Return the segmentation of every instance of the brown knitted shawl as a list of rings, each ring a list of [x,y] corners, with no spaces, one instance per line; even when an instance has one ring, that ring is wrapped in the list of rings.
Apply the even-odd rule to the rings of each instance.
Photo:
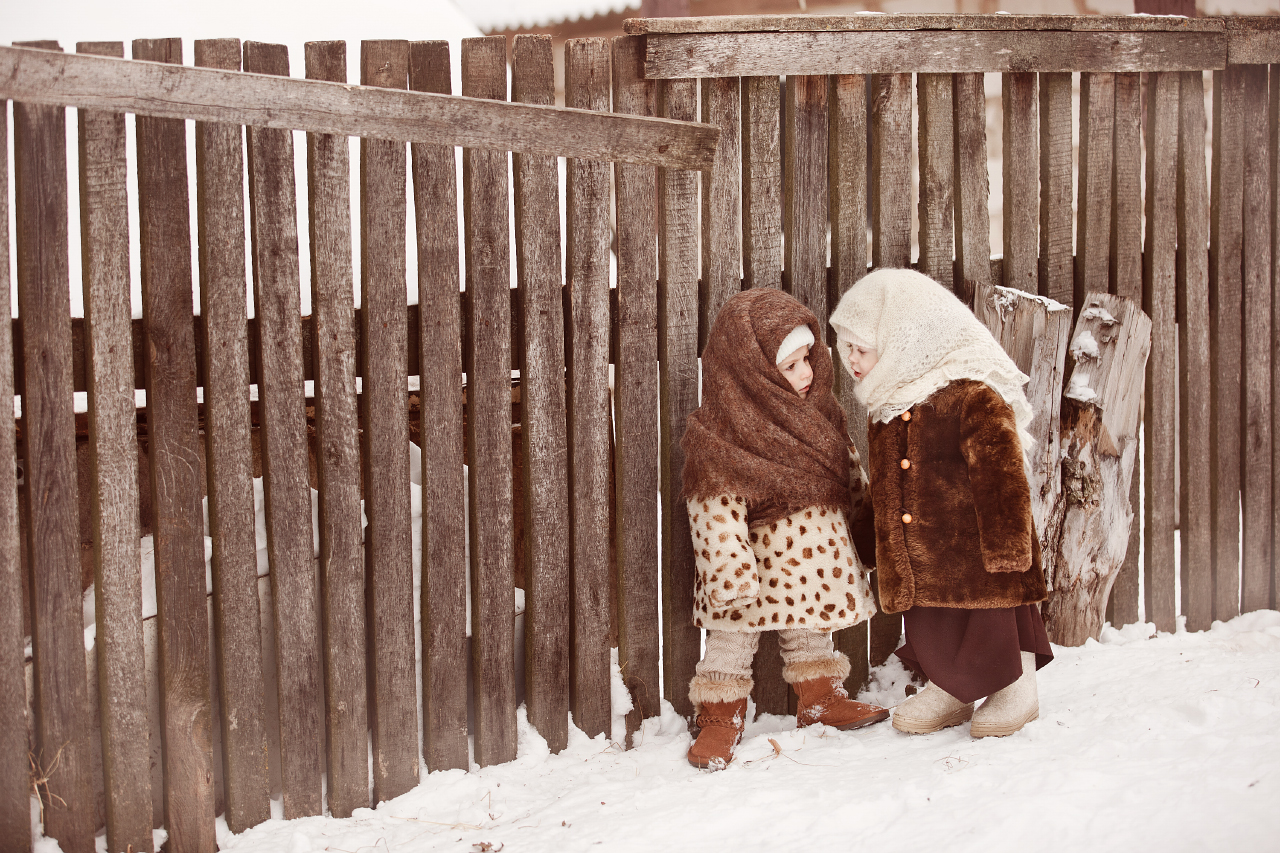
[[[806,507],[848,508],[850,480],[849,441],[845,414],[832,393],[833,367],[816,315],[781,290],[762,288],[741,292],[728,301],[716,316],[702,359],[703,404],[690,416],[681,445],[685,453],[682,497],[704,499],[728,493],[746,500],[750,525],[771,523]],[[794,327],[808,324],[817,341],[809,353],[814,376],[806,400],[799,397],[776,366],[777,348]]]

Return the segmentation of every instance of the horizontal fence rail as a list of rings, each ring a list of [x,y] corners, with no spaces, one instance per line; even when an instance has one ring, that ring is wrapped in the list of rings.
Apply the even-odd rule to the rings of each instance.
[[[19,315],[0,327],[0,390],[22,401],[12,454],[22,479],[0,471],[0,838],[29,851],[31,780],[39,780],[45,831],[67,851],[90,851],[102,825],[111,849],[151,850],[151,827],[164,825],[172,851],[213,851],[216,813],[237,833],[270,817],[270,797],[282,796],[285,816],[345,815],[411,789],[419,773],[514,759],[518,705],[554,752],[567,745],[570,721],[589,736],[613,735],[610,646],[632,698],[624,742],[668,700],[683,715],[702,637],[691,624],[694,556],[680,492],[683,424],[698,402],[698,353],[720,305],[745,286],[784,287],[823,318],[870,267],[914,265],[970,301],[980,284],[1009,286],[1078,309],[1091,291],[1128,298],[1152,319],[1143,453],[1145,513],[1110,597],[1109,621],[1204,630],[1215,620],[1276,605],[1279,370],[1273,369],[1280,251],[1280,21],[1268,19],[975,15],[862,15],[630,20],[621,38],[570,40],[564,49],[564,108],[557,108],[552,43],[545,35],[465,40],[456,82],[444,41],[366,41],[349,71],[345,42],[312,42],[298,58],[281,46],[222,39],[195,42],[192,68],[176,39],[100,44],[0,47],[0,98],[12,99],[13,169],[0,160],[0,294],[15,256]],[[884,615],[836,634],[857,691],[900,642],[901,619]],[[791,706],[772,634],[756,657],[756,707],[783,715]],[[80,211],[70,209],[65,106],[76,107]],[[836,390],[865,449],[865,416],[842,374]],[[87,591],[98,621],[93,650],[86,655],[80,601]],[[989,169],[1002,169],[1002,214],[992,219]],[[82,280],[69,262],[71,225],[79,214]],[[140,562],[155,567],[154,609],[142,590]],[[137,162],[126,153],[126,113],[136,113]],[[85,318],[70,318],[69,291],[83,287]],[[14,180],[16,235],[7,235],[8,180]],[[130,286],[142,289],[142,317],[130,319]],[[195,161],[188,161],[185,119],[195,120]],[[1002,122],[999,151],[986,134],[996,112]],[[130,283],[129,253],[141,257],[141,282]],[[415,258],[417,305],[404,304]]]

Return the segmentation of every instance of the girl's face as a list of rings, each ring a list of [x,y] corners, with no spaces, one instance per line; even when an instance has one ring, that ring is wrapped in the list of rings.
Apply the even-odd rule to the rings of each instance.
[[[850,342],[843,342],[846,362],[855,379],[860,381],[878,364],[878,353],[873,349]]]
[[[813,373],[810,363],[809,356],[810,345],[803,345],[778,363],[778,368],[801,399],[805,399],[812,383]]]

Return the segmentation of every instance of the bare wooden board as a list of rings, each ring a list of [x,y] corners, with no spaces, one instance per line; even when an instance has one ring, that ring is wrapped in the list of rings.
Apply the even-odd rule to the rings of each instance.
[[[152,850],[152,803],[142,621],[137,472],[137,423],[132,382],[128,212],[125,123],[123,114],[84,110],[78,114],[80,200],[84,308],[89,338],[89,378],[88,408],[94,537],[96,648],[108,849]],[[123,43],[79,43],[78,51],[123,56]]]
[[[1039,209],[1039,124],[1036,74],[1028,72],[1004,74],[1002,88],[1003,110],[1003,258],[1004,286],[1038,294],[1038,264],[1037,213]]]
[[[319,558],[328,772],[326,793],[329,812],[335,817],[349,817],[355,809],[369,807],[369,745],[365,600],[366,590],[360,480],[361,466],[355,371],[356,353],[352,260],[349,139],[338,136],[310,133],[307,138],[308,211],[311,263],[312,310],[316,331],[313,358],[315,381],[316,443],[324,451],[317,454]],[[305,48],[305,68],[308,78],[347,82],[346,42],[308,42]]]
[[[767,286],[782,287],[782,178],[780,118],[780,85],[777,77],[747,77],[742,80],[742,122],[746,138],[742,140],[742,167],[743,277],[747,287]]]
[[[466,250],[466,285],[472,328],[471,349],[464,353],[468,382],[467,436],[470,462],[470,537],[472,600],[472,641],[475,699],[475,759],[481,767],[512,760],[516,754],[516,707],[513,661],[514,626],[510,395],[510,273],[508,235],[508,165],[504,154],[468,149],[463,152]],[[500,36],[463,40],[463,95],[500,100],[506,97],[506,41]],[[592,529],[597,538],[604,525]]]
[[[1270,69],[1270,144],[1271,206],[1269,211],[1272,223],[1272,277],[1273,307],[1272,316],[1273,330],[1280,327],[1280,305],[1275,300],[1275,294],[1280,293],[1280,207],[1280,65],[1273,64]],[[1280,362],[1280,341],[1273,339],[1272,357],[1273,369],[1272,400],[1272,420],[1273,452],[1272,467],[1273,485],[1280,476],[1280,448],[1274,443],[1274,436],[1280,433],[1280,413],[1276,412],[1275,402],[1280,399],[1280,372],[1274,371],[1274,366]],[[1280,552],[1280,524],[1273,523],[1272,552],[1273,556],[1270,607],[1275,610],[1280,604],[1280,567],[1275,564],[1274,555]],[[1278,509],[1276,488],[1280,488],[1280,483],[1273,486],[1273,513]]]
[[[918,101],[920,110],[919,125],[920,189],[918,218],[920,225],[919,241],[920,251],[918,270],[953,290],[954,222],[954,180],[955,152],[953,90],[951,76],[944,74],[919,74],[917,78]]]
[[[360,142],[361,313],[364,378],[360,397],[365,508],[368,524],[365,536],[366,619],[371,665],[369,670],[373,760],[373,800],[378,803],[409,791],[418,781],[417,702],[416,694],[409,437],[404,376],[411,372],[405,357],[408,332],[402,307],[406,290],[406,151],[402,142],[366,139]],[[402,90],[408,83],[408,41],[399,40],[361,42],[361,84]]]
[[[979,31],[812,31],[802,32],[679,34],[656,34],[647,36],[646,76],[652,78],[761,76],[787,74],[811,75],[993,72],[1156,71],[1225,68],[1227,56],[1226,38],[1218,32],[1110,33],[1030,31],[983,32]]]
[[[192,280],[185,128],[180,120],[139,117],[136,122],[143,314],[147,356],[148,425],[161,668],[162,741],[164,752],[164,808],[169,851],[215,851],[208,631],[195,374]],[[181,63],[181,43],[178,39],[134,40],[131,51],[136,59]]]
[[[264,499],[277,648],[283,800],[286,818],[322,814],[321,775],[324,771],[322,705],[323,685],[318,599],[308,472],[300,326],[299,266],[292,134],[280,129],[250,128],[248,132],[248,166],[252,237],[254,303],[261,336],[259,394],[262,417]],[[287,47],[247,41],[243,48],[243,67],[255,73],[288,75]]]
[[[715,129],[661,119],[638,119],[545,106],[522,105],[432,94],[389,91],[309,80],[285,79],[204,69],[180,68],[86,56],[64,56],[46,51],[0,47],[0,97],[36,103],[102,108],[158,117],[180,118],[425,143],[698,169],[709,168],[716,153],[717,135]]]
[[[608,218],[609,172],[603,165],[579,160],[568,161],[567,237],[567,285],[570,302],[568,415],[572,593],[571,707],[576,725],[591,737],[610,731],[609,668],[609,538],[601,532],[609,530],[610,408],[608,381],[609,340],[602,330],[608,328],[610,232]],[[573,39],[565,47],[565,104],[579,108],[608,109],[610,98],[610,57],[608,43],[605,39]]]
[[[704,81],[701,85],[701,120],[720,128],[721,138],[717,156],[708,174],[704,173],[702,181],[702,274],[701,283],[700,352],[720,307],[741,288],[742,236],[740,175],[741,161],[741,80],[737,78]]]
[[[270,818],[270,801],[260,611],[258,591],[250,411],[245,259],[243,127],[202,122],[196,124],[197,210],[202,315],[205,339],[202,346],[210,534],[213,547],[213,614],[217,652],[222,757],[228,826],[237,833]],[[195,64],[238,71],[242,60],[239,39],[218,39],[195,43]]]
[[[456,155],[452,147],[412,145],[414,203],[417,231],[419,303],[428,321],[421,324],[417,341],[423,364],[434,366],[421,375],[422,460],[422,637],[423,735],[425,756],[429,770],[467,769],[467,676],[464,458],[460,289]],[[448,94],[451,90],[448,42],[410,42],[409,84],[412,89]]]
[[[912,110],[911,74],[891,75],[878,75],[868,78],[868,96],[871,100],[871,199],[872,267],[907,267],[911,260],[911,146]]]
[[[783,279],[789,292],[815,314],[824,330],[830,312],[827,303],[827,280],[828,168],[827,159],[829,147],[827,78],[790,75],[786,81],[784,189],[783,202],[786,267]]]
[[[658,335],[662,525],[663,695],[683,717],[691,715],[693,710],[687,688],[701,654],[701,630],[693,625],[694,556],[687,509],[680,495],[684,457],[680,443],[689,414],[698,407],[698,174],[664,168],[658,172],[657,201],[658,261]],[[659,111],[668,118],[691,118],[696,114],[697,96],[696,80],[658,82]]]
[[[1226,28],[1228,47],[1228,60],[1230,64],[1236,65],[1280,63],[1280,29],[1274,16],[1234,16],[1222,18]]]
[[[753,682],[752,697],[758,713],[785,715],[789,713],[791,692],[790,687],[782,677],[783,666],[780,653],[778,636],[776,632],[763,632],[760,636],[760,640],[753,663]]]
[[[1203,390],[1212,387],[1208,271],[1209,204],[1204,152],[1206,129],[1203,79],[1200,72],[1185,72],[1180,75],[1179,110],[1177,287],[1179,310],[1179,453],[1181,608],[1188,630],[1207,630],[1212,624],[1212,516],[1210,478],[1206,475],[1212,464],[1210,395]]]
[[[525,295],[523,368],[521,373],[523,418],[526,603],[525,696],[530,721],[556,754],[567,746],[569,699],[570,617],[569,526],[565,384],[565,335],[563,314],[558,164],[555,157],[513,156],[518,285]],[[551,36],[520,36],[514,40],[512,71],[512,100],[525,103],[552,104],[556,99]]]
[[[1174,594],[1174,531],[1177,521],[1174,476],[1177,364],[1175,304],[1176,300],[1177,162],[1179,80],[1177,74],[1168,73],[1151,76],[1147,102],[1147,178],[1146,239],[1148,255],[1144,278],[1144,308],[1152,323],[1150,358],[1147,364],[1145,450],[1145,615],[1161,631],[1173,631],[1176,626],[1176,602]]]
[[[644,719],[660,715],[660,636],[657,603],[659,588],[658,536],[656,496],[659,482],[658,459],[657,287],[656,248],[656,177],[653,167],[616,163],[615,169],[618,276],[618,353],[615,380],[615,452],[617,569],[619,574],[619,663],[634,706],[625,723],[630,738]],[[613,107],[616,112],[645,116],[657,115],[656,83],[643,79],[643,38],[623,35],[612,40]]]
[[[987,153],[984,80],[981,72],[952,75],[955,143],[954,191],[957,276],[954,289],[958,296],[969,304],[978,285],[991,284],[990,264],[991,248],[990,234],[988,158]]]
[[[1073,305],[1072,180],[1072,114],[1071,75],[1067,73],[1043,73],[1039,75],[1040,157],[1039,293],[1068,306]]]
[[[1080,116],[1080,161],[1078,185],[1079,213],[1076,223],[1076,261],[1074,279],[1073,304],[1080,305],[1086,292],[1107,292],[1109,288],[1111,245],[1111,229],[1115,108],[1115,75],[1107,73],[1081,75]]]
[[[1244,150],[1244,183],[1242,222],[1243,280],[1242,379],[1243,383],[1242,448],[1244,460],[1242,482],[1243,538],[1242,542],[1241,613],[1269,608],[1272,567],[1271,417],[1272,281],[1270,186],[1269,169],[1269,123],[1278,120],[1268,115],[1268,69],[1262,65],[1251,65],[1244,68],[1245,82],[1241,133]]]
[[[1239,614],[1241,446],[1242,300],[1243,167],[1244,157],[1242,136],[1244,85],[1244,68],[1234,66],[1213,75],[1213,153],[1211,185],[1209,280],[1211,301],[1216,307],[1210,334],[1213,383],[1211,387],[1213,420],[1210,437],[1213,454],[1210,472],[1213,513],[1214,594],[1213,619],[1226,621]]]
[[[12,471],[0,467],[0,836],[8,839],[15,853],[31,853],[28,727],[29,723],[24,666],[23,585],[21,574],[25,570],[20,535],[16,469],[16,431],[0,430],[0,458]],[[0,149],[0,317],[12,314],[10,292],[8,144]],[[12,324],[0,323],[0,400],[14,397]],[[0,138],[8,139],[8,111],[0,109]]]
[[[1045,15],[1002,13],[995,14],[960,14],[914,13],[838,15],[752,15],[636,18],[624,20],[624,30],[630,34],[753,32],[901,30],[1082,31],[1112,32],[1140,31],[1222,32],[1224,28],[1221,19],[1166,16]],[[1245,18],[1251,23],[1260,19]]]

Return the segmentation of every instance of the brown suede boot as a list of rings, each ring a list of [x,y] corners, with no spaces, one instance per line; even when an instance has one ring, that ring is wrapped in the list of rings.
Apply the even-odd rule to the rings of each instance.
[[[744,730],[747,707],[747,698],[734,701],[703,703],[695,721],[700,730],[695,741],[688,750],[687,757],[690,764],[701,769],[722,770],[731,762],[737,745]]]
[[[815,723],[820,723],[842,730],[860,728],[889,718],[891,712],[884,708],[851,700],[840,679],[832,677],[821,677],[793,683],[799,699],[797,710],[797,727],[802,728]]]

